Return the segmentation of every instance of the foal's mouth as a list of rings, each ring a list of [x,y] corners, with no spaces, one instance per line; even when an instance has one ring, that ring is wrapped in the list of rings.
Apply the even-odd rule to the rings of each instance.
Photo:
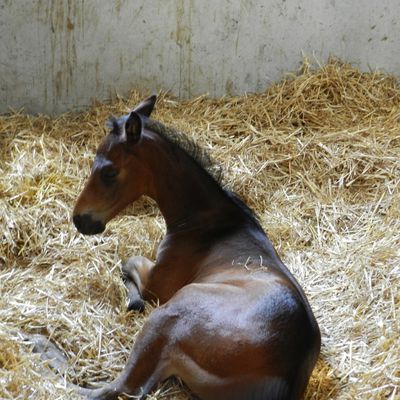
[[[80,233],[87,235],[93,235],[101,233],[105,230],[105,224],[101,221],[93,219],[90,214],[80,214],[73,216],[73,221],[75,226]]]

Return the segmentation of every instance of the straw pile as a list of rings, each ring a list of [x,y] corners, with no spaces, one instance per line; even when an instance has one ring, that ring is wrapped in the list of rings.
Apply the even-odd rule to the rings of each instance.
[[[336,60],[331,60],[327,65],[314,69],[305,61],[300,71],[271,87],[263,94],[214,100],[202,97],[186,102],[160,95],[154,117],[185,132],[211,151],[213,157],[220,161],[225,171],[225,183],[239,193],[255,211],[283,259],[305,289],[321,327],[323,344],[321,357],[310,383],[306,399],[400,399],[399,284],[400,196],[400,87],[394,78],[378,73],[363,73]],[[122,368],[137,334],[151,309],[143,316],[125,311],[126,293],[120,278],[120,258],[141,254],[154,259],[155,249],[164,231],[163,220],[154,204],[147,200],[140,201],[111,223],[103,236],[85,237],[77,233],[70,221],[71,209],[86,178],[95,149],[104,133],[105,120],[111,115],[126,113],[142,98],[134,91],[128,99],[117,98],[109,104],[96,104],[86,113],[65,114],[56,118],[27,116],[17,112],[0,118],[0,219],[2,228],[0,243],[0,399],[65,399],[78,398],[50,374],[43,376],[47,366],[22,338],[21,333],[44,333],[65,352],[69,359],[68,380],[81,384],[112,379]],[[176,381],[162,385],[150,399],[186,399],[190,396]]]

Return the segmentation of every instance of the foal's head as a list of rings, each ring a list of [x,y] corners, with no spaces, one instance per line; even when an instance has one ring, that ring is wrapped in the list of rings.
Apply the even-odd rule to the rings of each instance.
[[[90,176],[74,208],[73,217],[74,224],[82,234],[96,234],[104,231],[106,223],[125,207],[143,194],[147,193],[151,178],[144,162],[145,158],[142,145],[143,137],[143,119],[150,116],[156,101],[156,96],[154,95],[141,102],[128,116],[117,119],[110,119],[110,132],[101,143],[97,150]]]

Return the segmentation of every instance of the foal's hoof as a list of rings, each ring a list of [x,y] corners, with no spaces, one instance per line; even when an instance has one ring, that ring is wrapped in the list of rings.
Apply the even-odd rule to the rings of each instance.
[[[122,279],[127,289],[128,293],[128,305],[127,307],[128,311],[134,311],[143,312],[145,308],[145,304],[142,298],[139,290],[136,283],[126,271],[122,271]]]
[[[67,358],[63,352],[54,344],[50,342],[49,338],[41,334],[22,334],[25,341],[30,343],[33,345],[32,350],[35,353],[39,354],[42,360],[47,361],[49,366],[55,371],[57,371],[61,374],[63,374],[67,371],[69,367]]]
[[[145,308],[145,302],[141,299],[133,299],[129,301],[127,308],[128,311],[133,311],[144,312]]]

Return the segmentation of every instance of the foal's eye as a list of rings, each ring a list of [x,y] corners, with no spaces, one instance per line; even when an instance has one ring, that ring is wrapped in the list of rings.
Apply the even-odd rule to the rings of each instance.
[[[108,167],[107,168],[103,168],[101,171],[101,178],[104,182],[109,183],[113,182],[117,176],[118,175],[118,171],[116,168],[112,168]]]

